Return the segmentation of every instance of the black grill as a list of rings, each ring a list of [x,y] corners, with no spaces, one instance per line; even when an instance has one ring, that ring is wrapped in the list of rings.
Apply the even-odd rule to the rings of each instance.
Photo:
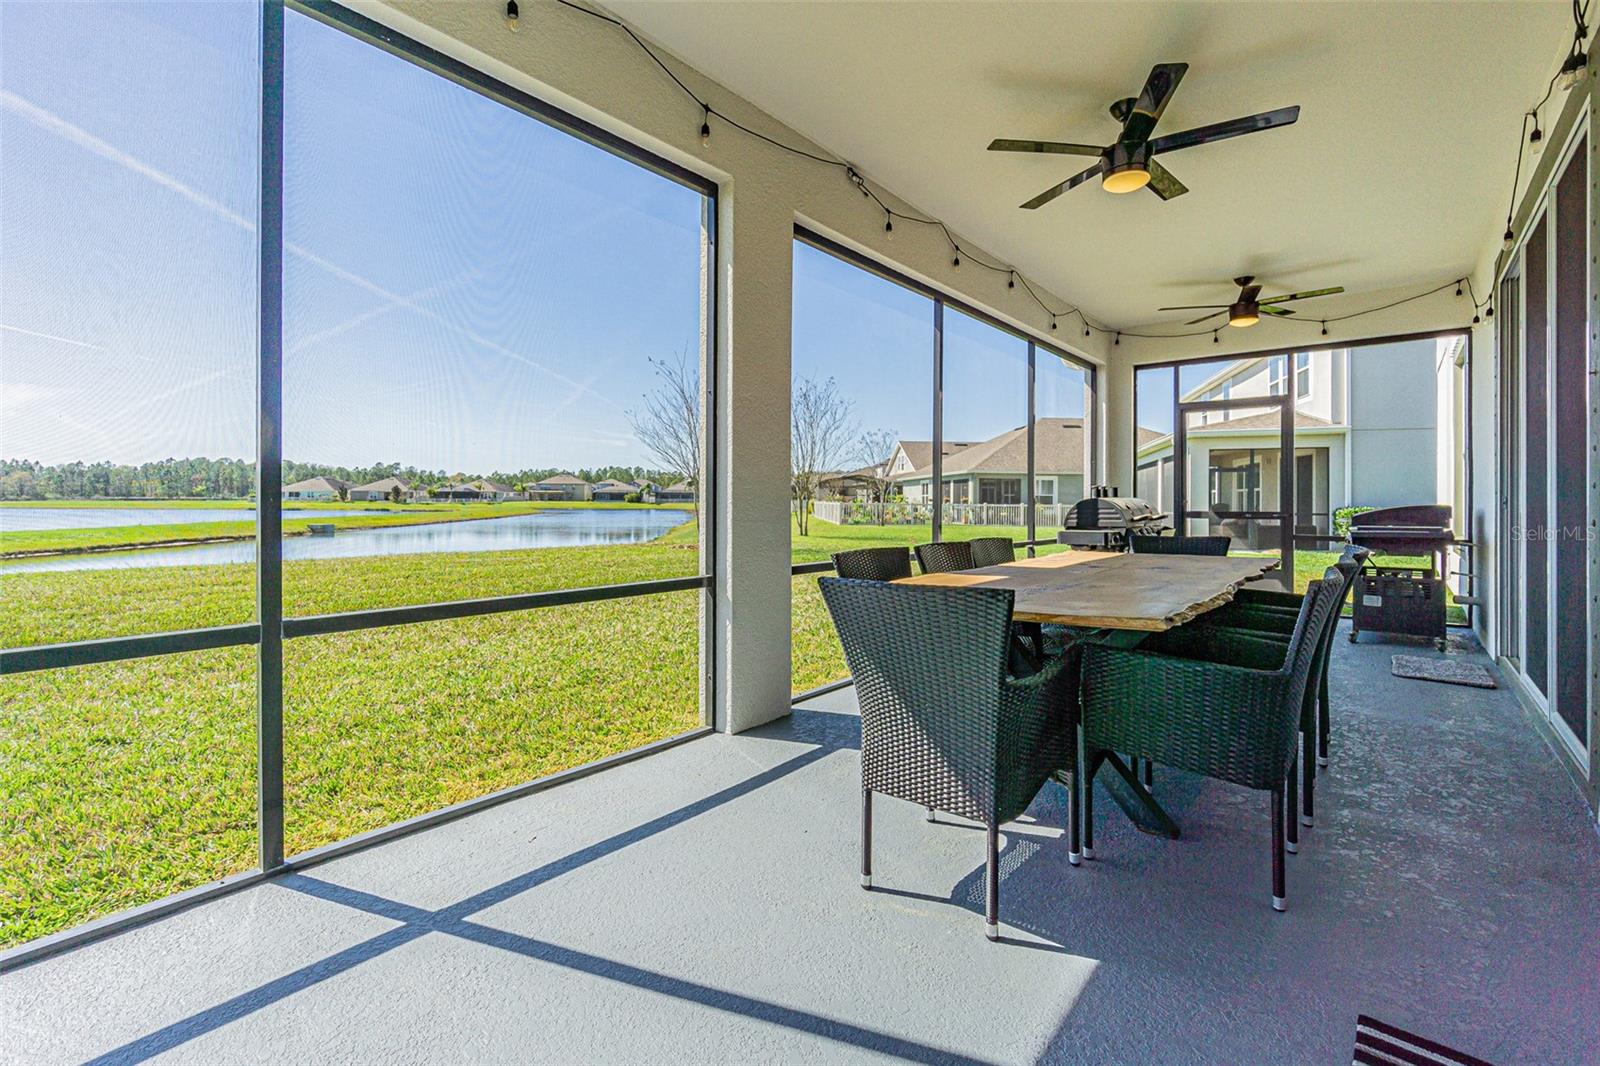
[[[1361,630],[1432,638],[1442,651],[1446,642],[1445,565],[1447,549],[1455,542],[1450,506],[1431,504],[1379,509],[1355,515],[1350,524],[1348,541],[1374,552],[1357,578],[1353,599],[1351,641],[1355,641]],[[1384,560],[1384,555],[1423,556],[1429,561],[1424,567],[1392,565]]]
[[[1057,535],[1058,543],[1107,551],[1127,551],[1129,534],[1158,535],[1170,528],[1165,522],[1169,516],[1158,511],[1142,498],[1096,495],[1079,501],[1065,515],[1063,528]]]

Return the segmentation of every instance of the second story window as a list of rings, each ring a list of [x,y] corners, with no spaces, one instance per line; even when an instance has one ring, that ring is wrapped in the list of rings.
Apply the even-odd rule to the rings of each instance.
[[[1297,400],[1309,398],[1311,392],[1311,355],[1308,351],[1295,354],[1295,395]]]
[[[1285,395],[1286,389],[1287,361],[1282,355],[1270,358],[1268,366],[1268,394],[1274,396]]]

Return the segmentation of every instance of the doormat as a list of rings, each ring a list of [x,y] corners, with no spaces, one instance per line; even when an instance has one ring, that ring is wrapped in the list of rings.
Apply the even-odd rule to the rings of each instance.
[[[1498,688],[1497,684],[1490,672],[1481,665],[1453,660],[1404,655],[1393,655],[1390,673],[1398,677],[1483,688]]]
[[[1408,1064],[1427,1064],[1431,1066],[1492,1066],[1486,1061],[1438,1042],[1364,1015],[1358,1015],[1357,1032],[1352,1060],[1353,1066],[1404,1066]]]

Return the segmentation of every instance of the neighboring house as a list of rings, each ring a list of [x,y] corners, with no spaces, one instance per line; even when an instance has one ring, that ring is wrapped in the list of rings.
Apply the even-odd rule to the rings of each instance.
[[[411,491],[407,483],[393,477],[388,477],[349,489],[348,499],[352,501],[382,501],[391,499],[394,492],[398,491],[402,497],[409,496]]]
[[[338,478],[328,477],[313,477],[285,486],[282,491],[283,499],[316,500],[338,500],[344,498],[342,494],[351,490],[351,483]]]
[[[942,501],[951,504],[1019,505],[1025,502],[1028,433],[1025,425],[984,441],[947,441],[942,448]],[[1082,418],[1039,418],[1035,424],[1034,498],[1038,505],[1071,504],[1083,498],[1086,433]],[[913,503],[931,503],[932,445],[927,441],[901,441],[889,461],[891,476],[905,499]]]
[[[438,500],[465,502],[477,502],[484,499],[484,494],[475,484],[467,482],[453,482],[439,486],[431,492],[432,497]]]
[[[534,488],[538,498],[547,499],[575,501],[585,501],[590,499],[592,494],[592,486],[581,478],[568,474],[558,474],[538,482]]]
[[[624,502],[627,496],[641,492],[640,486],[631,482],[624,482],[613,480],[605,480],[594,485],[591,498],[598,502]]]
[[[1349,505],[1381,506],[1452,501],[1457,494],[1440,451],[1448,455],[1454,436],[1449,390],[1441,386],[1460,340],[1453,337],[1233,360],[1181,396],[1181,402],[1286,395],[1292,397],[1295,446],[1294,525],[1303,534],[1329,535],[1334,511]],[[1276,542],[1276,530],[1257,521],[1228,517],[1233,512],[1277,510],[1281,427],[1275,409],[1192,412],[1186,430],[1190,457],[1187,493],[1190,509],[1211,511],[1210,526],[1254,546]],[[1175,504],[1172,435],[1139,429],[1135,494],[1170,512]]]
[[[655,491],[654,498],[656,503],[692,503],[696,501],[696,491],[688,482],[680,481]]]

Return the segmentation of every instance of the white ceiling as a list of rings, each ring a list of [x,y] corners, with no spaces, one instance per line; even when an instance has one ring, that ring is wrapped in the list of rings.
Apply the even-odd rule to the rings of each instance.
[[[1108,324],[1125,328],[1193,316],[1155,313],[1161,305],[1223,302],[1233,296],[1230,276],[1255,273],[1273,293],[1336,284],[1359,293],[1445,280],[1470,270],[1502,228],[1521,113],[1534,103],[1571,38],[1568,1],[1487,3],[749,3],[613,0],[608,6],[683,59],[831,151]],[[984,150],[994,136],[1109,143],[1118,128],[1105,109],[1117,98],[1136,95],[1154,62],[1191,65],[1155,134],[1294,104],[1302,105],[1298,124],[1170,154],[1162,160],[1191,191],[1165,204],[1147,191],[1117,197],[1087,183],[1035,212],[1016,205],[1093,162],[1072,157],[1002,155]]]

